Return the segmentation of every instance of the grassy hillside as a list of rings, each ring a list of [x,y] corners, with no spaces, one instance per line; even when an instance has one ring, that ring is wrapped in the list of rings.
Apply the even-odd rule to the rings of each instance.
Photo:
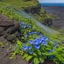
[[[3,0],[3,2],[8,3],[12,5],[18,9],[23,10],[25,9],[23,8],[28,8],[37,7],[39,3],[38,0]],[[31,14],[40,21],[42,22],[43,21],[48,17],[51,18],[51,16],[46,13],[47,14],[44,14],[45,12],[46,11],[42,8],[41,8],[38,16],[38,14],[35,15]]]
[[[24,0],[6,0],[2,1],[13,5],[17,8],[19,9],[23,9],[24,7],[28,7],[37,6],[39,4],[37,0],[28,0],[30,1]]]
[[[21,34],[20,32],[21,36],[17,35],[21,38],[21,40],[19,39],[15,40],[18,42],[14,42],[17,44],[13,46],[15,47],[12,46],[14,50],[13,50],[9,48],[11,52],[10,53],[12,53],[12,57],[11,55],[10,59],[15,58],[16,55],[21,55],[22,59],[19,60],[23,61],[21,60],[24,59],[27,61],[30,61],[30,59],[32,63],[33,62],[35,64],[39,64],[43,63],[46,64],[44,63],[45,59],[48,59],[52,61],[53,59],[54,63],[60,64],[64,64],[64,47],[61,46],[64,46],[59,44],[61,40],[59,39],[64,37],[61,36],[60,38],[60,35],[54,34],[52,35],[48,34],[42,29],[41,29],[37,26],[36,25],[34,22],[35,20],[32,18],[27,18],[20,13],[16,11],[16,10],[9,6],[11,5],[9,4],[10,3],[17,7],[20,8],[21,6],[18,7],[18,6],[14,3],[13,2],[14,1],[12,0],[9,0],[9,2],[8,4],[8,1],[8,0],[4,1],[7,2],[7,3],[0,2],[0,13],[2,13],[4,15],[9,17],[11,21],[13,19],[14,19],[20,23],[20,28]],[[28,45],[29,47],[30,45],[29,50],[25,48],[25,46],[27,47]],[[19,5],[18,1],[20,0],[16,1],[17,0],[15,0],[16,4],[17,2],[18,4]],[[43,12],[41,8],[40,14],[43,14],[41,13]],[[45,15],[47,17],[49,17],[46,13]],[[9,53],[7,55],[6,53],[6,59],[7,57]],[[43,16],[40,18],[44,18],[46,17],[43,17],[44,15]],[[3,46],[3,44],[0,44],[1,45]],[[35,0],[33,1],[37,2]],[[11,1],[13,1],[12,2],[13,3],[11,3]],[[22,0],[21,1],[24,3]],[[43,33],[42,30],[44,31]],[[4,48],[6,49],[5,46]],[[24,51],[24,47],[25,49]],[[17,62],[19,62],[18,60]],[[7,63],[9,64],[9,62]],[[15,64],[14,62],[13,64]],[[8,51],[8,48],[7,49]]]

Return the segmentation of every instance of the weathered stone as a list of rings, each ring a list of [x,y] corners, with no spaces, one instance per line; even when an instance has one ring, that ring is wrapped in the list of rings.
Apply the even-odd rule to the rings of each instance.
[[[41,4],[36,5],[38,6],[33,7],[29,8],[31,7],[27,8],[24,9],[27,13],[38,14],[40,13],[41,5]]]
[[[11,41],[15,39],[15,36],[9,35],[7,38],[8,41]]]
[[[2,27],[0,27],[0,36],[1,34],[4,30],[4,28]]]
[[[4,33],[3,37],[6,38],[8,37],[6,36],[10,35],[8,33]]]
[[[19,32],[19,26],[20,26],[18,22],[14,20],[9,20],[9,18],[1,14],[0,15],[0,38],[2,36],[4,38],[9,41],[10,41],[14,40],[17,36]],[[15,36],[12,36],[13,35]]]
[[[44,22],[42,23],[44,24],[50,27],[51,27],[53,23],[51,22],[54,21],[50,18],[46,18]]]
[[[18,31],[13,34],[17,37],[19,33]]]
[[[4,20],[0,21],[0,26],[2,27],[13,26],[15,24],[11,21],[6,21],[8,20],[4,21],[2,21]]]

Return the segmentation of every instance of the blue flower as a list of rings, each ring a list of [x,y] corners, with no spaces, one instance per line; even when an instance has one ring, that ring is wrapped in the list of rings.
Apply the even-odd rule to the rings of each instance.
[[[30,34],[34,34],[31,32],[27,33]]]
[[[32,49],[31,48],[31,46],[28,46],[28,50]]]
[[[38,32],[30,32],[27,34],[36,34]]]
[[[39,39],[39,43],[42,43],[42,40]]]
[[[46,46],[47,44],[47,42],[43,41],[42,44]]]
[[[52,49],[52,52],[54,52],[54,49]]]
[[[25,51],[29,48],[27,46],[23,46],[23,50]]]
[[[45,37],[45,41],[49,41],[49,38],[47,37]]]
[[[20,22],[20,25],[23,25],[24,23],[25,22]]]
[[[31,50],[29,50],[29,53],[32,54],[34,52]]]
[[[35,39],[33,44],[39,44],[40,43],[38,38]]]
[[[54,47],[57,47],[58,43],[58,42],[54,44]]]
[[[37,32],[33,32],[33,34],[37,34]]]
[[[53,52],[54,52],[54,49],[50,50],[48,50],[48,53]]]
[[[54,56],[55,55],[52,55],[48,58],[52,59]]]
[[[31,25],[30,24],[26,25],[29,27],[27,28],[31,28]]]
[[[27,35],[26,33],[24,36],[25,38],[29,36]]]
[[[34,45],[35,48],[38,49],[40,48],[40,45]]]
[[[33,44],[33,40],[31,40],[30,39],[29,44]]]
[[[24,24],[20,26],[23,28],[26,28],[26,25]]]
[[[50,51],[52,50],[48,50],[48,53],[52,52]]]
[[[44,41],[44,38],[41,34],[40,39],[42,41]]]
[[[37,32],[37,35],[40,35],[40,32]]]

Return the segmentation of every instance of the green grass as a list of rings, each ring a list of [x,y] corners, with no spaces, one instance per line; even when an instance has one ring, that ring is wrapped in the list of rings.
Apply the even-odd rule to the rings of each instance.
[[[23,0],[4,0],[3,2],[11,4],[17,8],[19,9],[23,9],[27,7],[31,7],[36,6],[39,4],[36,0],[31,0],[26,2]]]
[[[36,8],[39,3],[37,0],[23,1],[25,0],[5,0],[2,2],[8,3],[12,5],[18,9],[23,10],[26,8],[28,8],[35,7],[36,5]],[[42,22],[47,18],[51,18],[51,16],[50,15],[46,13],[47,14],[44,14],[45,10],[42,8],[41,7],[39,15],[37,14],[33,16],[38,19],[38,20]],[[32,13],[32,15],[33,15],[33,14]]]
[[[26,2],[23,0],[5,0],[2,2],[8,3],[12,5],[18,9],[23,10],[24,8],[28,8],[29,6],[29,8],[37,6],[39,3],[37,0],[33,0],[27,1]],[[45,10],[42,8],[41,7],[39,15],[34,15],[35,17],[36,18],[40,21],[42,22],[43,21],[48,17],[51,18],[50,15],[46,14],[44,15]]]

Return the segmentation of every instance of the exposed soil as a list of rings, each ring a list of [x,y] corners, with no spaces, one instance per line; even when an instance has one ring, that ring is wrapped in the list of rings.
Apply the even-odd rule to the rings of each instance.
[[[6,45],[4,47],[0,47],[0,64],[28,64],[28,62],[24,60],[23,61],[20,55],[18,55],[16,57],[16,59],[12,59],[12,61],[10,58],[11,54],[11,50],[10,50],[13,45],[9,42],[4,44]]]

